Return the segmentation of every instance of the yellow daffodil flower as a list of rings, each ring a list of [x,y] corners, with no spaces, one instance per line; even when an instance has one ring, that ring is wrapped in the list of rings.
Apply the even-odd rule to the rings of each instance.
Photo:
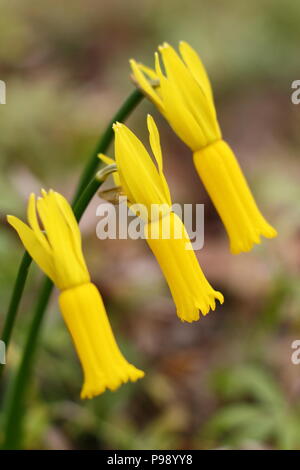
[[[138,85],[153,102],[169,123],[175,132],[192,150],[195,167],[223,222],[229,237],[231,252],[238,253],[251,250],[253,244],[260,243],[260,235],[273,239],[277,234],[276,230],[264,219],[257,206],[244,176],[233,152],[222,137],[216,114],[211,85],[205,69],[197,53],[185,42],[181,42],[179,46],[181,58],[171,46],[166,43],[159,47],[159,54],[155,52],[155,71],[133,60],[130,61],[134,78]],[[160,63],[160,55],[164,66],[163,72]]]
[[[212,288],[206,279],[199,265],[186,230],[181,220],[172,210],[172,204],[169,189],[163,171],[163,163],[158,130],[151,116],[147,120],[150,144],[155,159],[156,165],[140,140],[123,124],[117,123],[113,126],[115,133],[115,155],[118,172],[117,177],[120,184],[129,201],[129,205],[145,221],[144,230],[146,239],[151,249],[158,261],[171,291],[176,307],[178,317],[183,321],[191,322],[199,319],[199,311],[205,316],[210,309],[214,310],[216,305],[215,298],[223,304],[223,295]],[[110,164],[114,161],[100,154],[101,159]],[[153,211],[153,206],[162,209],[157,212]],[[166,237],[167,228],[169,231]]]
[[[16,217],[9,215],[7,219],[17,232],[24,246],[33,259],[60,290],[59,302],[62,315],[71,335],[83,369],[84,377],[84,382],[81,393],[81,398],[91,398],[102,393],[107,389],[114,390],[129,380],[135,381],[145,374],[127,362],[121,353],[117,345],[107,317],[101,296],[95,285],[90,282],[90,276],[82,252],[80,231],[72,210],[65,198],[51,189],[48,193],[42,190],[42,196],[36,200],[34,194],[30,195],[27,214],[29,226]],[[42,223],[45,231],[41,229],[37,216],[37,212]]]

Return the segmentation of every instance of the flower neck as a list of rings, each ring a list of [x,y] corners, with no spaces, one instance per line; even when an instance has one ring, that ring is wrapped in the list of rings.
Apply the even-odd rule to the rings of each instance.
[[[219,138],[209,143],[205,146],[204,146],[199,149],[193,151],[194,154],[196,154],[204,151],[210,148],[211,147],[215,146],[215,145],[225,141],[221,138]]]

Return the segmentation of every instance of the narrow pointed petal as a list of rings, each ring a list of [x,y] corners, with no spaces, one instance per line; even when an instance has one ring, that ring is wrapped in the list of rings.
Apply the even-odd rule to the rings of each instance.
[[[204,94],[209,98],[214,110],[213,95],[211,84],[208,75],[204,66],[199,56],[193,48],[185,41],[181,41],[179,45],[179,49],[182,57],[185,63],[191,72],[194,78],[198,83],[203,91]]]
[[[7,218],[8,222],[17,232],[25,248],[33,259],[40,265],[43,271],[54,281],[56,277],[52,259],[44,248],[39,239],[35,234],[33,230],[27,225],[16,217],[8,214]]]
[[[37,204],[38,212],[46,231],[47,237],[52,251],[53,263],[55,267],[56,275],[56,284],[61,290],[84,283],[89,282],[90,278],[84,261],[81,254],[78,251],[78,240],[76,245],[75,240],[78,235],[73,235],[70,227],[74,222],[75,218],[66,217],[60,206],[61,202],[56,199],[54,191],[50,191],[37,200]]]
[[[28,221],[37,238],[42,246],[46,252],[50,253],[51,249],[47,239],[45,235],[42,231],[39,224],[36,211],[36,201],[35,194],[31,193],[29,197],[27,212]]]
[[[166,70],[168,82],[173,83],[173,85],[184,100],[186,106],[195,119],[201,126],[206,137],[207,141],[216,139],[213,130],[212,131],[215,117],[211,115],[211,104],[203,90],[174,49],[168,45],[164,45],[159,48],[163,61]]]
[[[150,213],[152,204],[163,204],[168,203],[165,194],[165,188],[158,170],[144,146],[136,136],[123,124],[118,124],[114,126],[115,134],[115,155],[121,184],[131,203],[144,204]]]
[[[158,166],[159,173],[163,184],[164,189],[164,193],[168,204],[172,206],[172,203],[169,188],[163,172],[163,161],[161,147],[160,142],[160,138],[158,130],[154,120],[150,114],[147,117],[147,122],[149,133],[149,140],[152,151],[156,159]]]
[[[131,67],[133,74],[134,77],[140,87],[144,92],[155,104],[160,110],[162,113],[164,109],[164,105],[160,97],[153,87],[149,82],[149,81],[145,76],[143,68],[142,68],[137,64],[135,60],[131,59],[130,62]],[[155,72],[153,70],[153,74],[156,76]],[[147,70],[147,74],[149,75],[149,73]]]

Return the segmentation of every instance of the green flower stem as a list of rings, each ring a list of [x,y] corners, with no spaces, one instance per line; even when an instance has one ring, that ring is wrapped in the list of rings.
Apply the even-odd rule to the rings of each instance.
[[[3,449],[17,449],[21,439],[22,426],[21,425],[24,412],[23,405],[23,400],[25,397],[25,390],[29,380],[31,367],[37,343],[38,336],[41,326],[45,310],[47,306],[53,287],[53,283],[47,278],[45,278],[33,316],[29,331],[18,370],[7,390],[6,401],[4,409],[4,438]]]
[[[73,207],[74,207],[74,213],[77,220],[81,220],[80,219],[89,203],[103,182],[104,181],[98,181],[95,177],[87,186],[83,192],[82,195]]]
[[[1,339],[5,344],[7,349],[11,336],[13,328],[17,313],[17,310],[23,293],[28,272],[32,259],[29,254],[25,251],[20,264],[18,273],[16,279],[7,314],[4,325]],[[4,365],[0,363],[0,378],[4,369]]]
[[[97,169],[99,162],[97,155],[100,153],[104,153],[108,148],[113,138],[113,132],[112,125],[117,121],[121,122],[125,120],[131,112],[140,102],[144,96],[139,89],[135,89],[129,96],[117,112],[110,122],[96,147],[94,152],[91,156],[91,158],[82,174],[81,178],[79,182],[78,187],[75,193],[74,202],[78,199],[80,195],[89,182],[93,177]]]
[[[107,126],[83,172],[77,187],[73,201],[73,207],[75,206],[85,188],[93,177],[96,170],[100,162],[97,156],[100,153],[106,152],[113,138],[112,124],[117,121],[124,121],[127,117],[139,103],[143,97],[142,93],[136,88],[128,97]],[[11,298],[2,334],[1,340],[6,344],[6,351],[7,351],[22,295],[27,277],[29,268],[32,260],[28,253],[25,252],[20,265]],[[1,364],[0,367],[0,378],[2,374],[5,366]]]
[[[8,389],[6,402],[4,408],[4,438],[3,449],[19,449],[22,436],[22,423],[24,415],[24,405],[26,393],[30,379],[36,349],[44,315],[53,287],[53,283],[46,277],[40,293],[26,340],[25,345],[20,364],[13,381]],[[103,181],[99,181],[95,178],[90,181],[90,175],[94,176],[94,173],[100,161],[97,157],[98,153],[105,152],[113,139],[113,133],[111,129],[112,123],[116,121],[121,121],[125,119],[141,100],[143,96],[139,91],[135,90],[129,97],[113,118],[105,132],[93,155],[84,172],[85,176],[80,179],[79,187],[83,186],[82,181],[88,183],[84,191],[77,191],[77,195],[74,199],[73,208],[76,219],[79,221],[90,201]],[[17,302],[16,311],[19,303]]]

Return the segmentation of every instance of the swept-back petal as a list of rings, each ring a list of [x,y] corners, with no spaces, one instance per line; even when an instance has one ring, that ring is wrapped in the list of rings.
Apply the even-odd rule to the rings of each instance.
[[[132,203],[136,203],[143,204],[149,208],[153,204],[163,204],[168,203],[165,196],[165,189],[158,171],[154,163],[141,141],[124,125],[119,123],[114,125],[115,135],[115,155],[122,187]]]
[[[15,216],[9,215],[8,214],[7,219],[9,223],[17,232],[25,248],[30,255],[48,276],[55,282],[56,280],[56,275],[51,256],[41,243],[39,239],[31,228]]]
[[[162,113],[164,110],[164,105],[159,95],[155,90],[154,88],[149,82],[144,73],[145,72],[145,68],[140,66],[141,65],[137,64],[135,60],[131,59],[130,62],[134,77],[138,84],[141,88],[149,97],[160,110]],[[149,75],[149,69],[147,69],[147,75]],[[156,75],[154,71],[152,73]]]
[[[165,196],[168,204],[172,205],[171,197],[169,188],[163,172],[163,161],[159,133],[157,127],[153,118],[149,113],[147,119],[147,124],[149,132],[149,139],[151,148],[157,162],[159,172],[162,182],[164,189]]]
[[[204,66],[199,56],[193,48],[185,41],[181,41],[179,44],[179,49],[182,57],[187,67],[188,67],[194,78],[196,80],[206,96],[206,97],[210,99],[212,105],[214,110],[215,109],[214,105],[212,87],[208,75]]]

